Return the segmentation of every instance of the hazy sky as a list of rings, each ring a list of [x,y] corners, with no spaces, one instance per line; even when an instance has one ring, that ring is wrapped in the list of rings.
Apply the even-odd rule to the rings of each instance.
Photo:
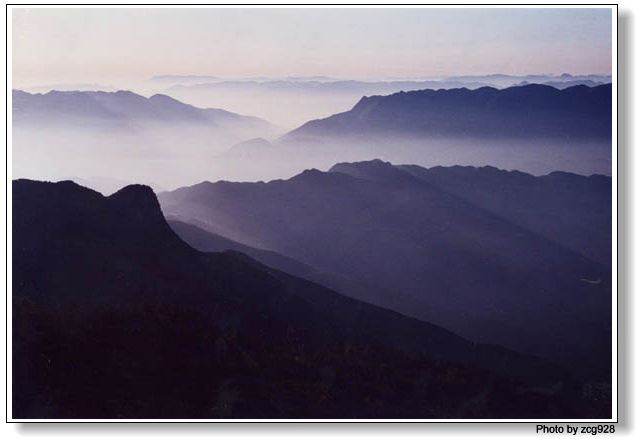
[[[128,80],[142,80],[159,74],[194,74],[226,77],[323,75],[346,78],[430,77],[448,75],[502,73],[521,74],[538,73],[611,74],[611,9],[387,9],[339,9],[319,8],[297,9],[206,9],[146,8],[30,9],[12,9],[13,86],[58,83],[84,82],[107,83]]]

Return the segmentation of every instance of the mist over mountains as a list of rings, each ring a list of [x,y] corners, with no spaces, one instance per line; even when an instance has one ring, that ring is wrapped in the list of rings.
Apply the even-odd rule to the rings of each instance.
[[[411,163],[429,167],[437,165],[490,165],[505,169],[515,169],[538,175],[562,170],[585,175],[611,173],[611,135],[612,131],[611,88],[611,84],[594,87],[578,86],[560,90],[550,86],[530,85],[500,89],[491,88],[411,91],[384,96],[363,97],[351,110],[322,119],[309,121],[276,141],[274,150],[301,169],[313,167],[326,169],[338,162],[378,158],[399,163]]]
[[[423,79],[403,79],[365,80],[322,77],[251,78],[233,79],[173,76],[163,77],[162,81],[167,84],[175,82],[161,92],[195,105],[225,107],[244,114],[254,114],[281,125],[285,129],[294,128],[308,120],[330,115],[351,108],[362,96],[387,95],[402,91],[409,91],[429,89],[439,89],[495,87],[502,88],[520,85],[525,82],[532,84],[546,84],[561,88],[582,84],[593,86],[612,82],[609,75],[527,75],[523,76],[496,74],[495,75],[457,76]],[[152,79],[154,83],[161,81],[157,78]]]
[[[623,13],[614,5],[571,7],[416,6],[284,7],[217,5],[158,7],[46,7],[8,4],[10,92],[7,157],[11,157],[7,310],[7,423],[135,422],[202,423],[277,422],[536,423],[539,434],[554,422],[600,424],[581,431],[569,425],[567,433],[613,433],[629,413],[626,387],[627,327],[617,320],[629,302],[621,302],[618,233],[619,172],[618,135],[614,103],[621,90],[612,75]]]
[[[612,313],[612,90],[609,76],[497,75],[443,78],[437,80],[349,81],[326,77],[250,78],[234,81],[209,76],[163,75],[148,81],[149,88],[166,88],[168,92],[147,97],[128,91],[60,91],[35,94],[12,91],[13,175],[13,196],[12,227],[13,375],[15,415],[27,418],[500,418],[586,418],[610,416]],[[300,120],[300,126],[288,132],[271,124]]]
[[[549,86],[528,85],[500,90],[488,88],[477,89],[427,90],[361,98],[351,111],[309,122],[277,139],[275,127],[263,120],[218,109],[193,107],[164,95],[154,95],[148,98],[129,92],[52,92],[45,94],[31,94],[15,90],[13,94],[13,114],[14,176],[58,180],[72,177],[85,182],[95,179],[153,183],[155,187],[172,188],[211,178],[239,181],[255,181],[289,177],[307,168],[327,169],[336,163],[380,158],[398,163],[411,163],[430,167],[436,165],[491,165],[506,169],[517,169],[536,175],[562,170],[587,175],[596,173],[609,175],[611,166],[610,125],[610,85],[593,87],[572,87],[561,91]],[[111,189],[111,185],[95,186],[99,190]]]
[[[512,75],[502,74],[459,76],[446,76],[430,78],[393,78],[371,79],[341,78],[324,76],[248,77],[237,78],[208,75],[184,75],[168,74],[155,76],[144,81],[109,84],[65,83],[42,85],[20,85],[19,89],[32,93],[45,93],[51,91],[107,91],[128,90],[148,96],[162,94],[170,96],[189,104],[204,108],[223,108],[237,113],[258,116],[280,126],[283,131],[291,130],[310,120],[329,116],[349,109],[364,96],[387,95],[403,91],[467,88],[472,90],[484,87],[504,88],[530,84],[543,84],[562,89],[577,85],[594,86],[611,83],[611,75],[572,75],[568,74]]]
[[[515,86],[524,81],[535,84],[545,84],[548,82],[556,82],[562,84],[573,84],[574,81],[591,81],[598,84],[610,84],[612,80],[611,75],[593,74],[579,75],[575,75],[567,73],[563,73],[559,75],[542,74],[516,75],[496,73],[498,74],[480,75],[462,75],[449,77],[445,79],[455,79],[466,82],[477,81],[484,81],[493,85],[491,86],[502,88]]]
[[[520,225],[606,266],[610,266],[612,261],[611,231],[612,227],[612,178],[601,175],[583,176],[557,171],[544,176],[537,177],[518,171],[506,171],[488,166],[480,168],[455,166],[451,167],[436,167],[427,169],[414,165],[402,165],[398,168],[437,187]]]
[[[74,91],[66,92],[52,91],[45,94],[31,94],[18,90],[12,90],[12,108],[13,122],[19,125],[26,124],[52,125],[57,124],[93,128],[91,127],[130,131],[143,130],[148,124],[165,123],[204,125],[221,129],[218,135],[235,135],[238,139],[245,136],[234,131],[253,129],[258,131],[270,129],[270,125],[261,119],[240,115],[216,108],[199,108],[185,104],[165,95],[157,94],[147,98],[128,91],[107,92],[97,91]]]
[[[248,138],[273,135],[276,131],[270,123],[255,117],[243,116],[216,108],[196,108],[159,93],[147,98],[128,91],[108,92],[51,92],[44,94],[31,94],[14,89],[12,96],[13,136],[14,153],[13,169],[16,176],[55,179],[74,177],[87,179],[92,177],[111,178],[128,182],[151,181],[170,186],[196,172],[196,165],[206,166],[216,155],[233,144]]]
[[[426,90],[396,93],[391,95],[363,97],[351,110],[308,122],[271,143],[254,140],[234,146],[219,158],[229,160],[229,169],[241,169],[250,159],[263,164],[263,170],[274,166],[276,173],[260,175],[257,179],[267,180],[292,175],[305,168],[327,169],[339,162],[349,162],[378,158],[399,163],[413,163],[421,166],[450,165],[494,166],[499,168],[520,170],[535,175],[546,175],[557,170],[586,175],[611,173],[611,137],[612,131],[611,84],[593,87],[575,86],[561,90],[547,85],[529,85],[498,89],[485,87],[477,89]]]
[[[604,416],[606,405],[585,400],[573,375],[548,362],[495,346],[473,343],[439,327],[352,299],[313,283],[267,267],[237,252],[205,253],[194,250],[173,233],[163,217],[152,190],[144,186],[129,186],[107,198],[71,182],[51,183],[22,180],[13,182],[13,374],[14,418],[143,418],[270,417],[283,418],[517,416]],[[472,406],[466,401],[482,392],[485,403]],[[373,372],[381,375],[380,386],[369,381]],[[365,396],[378,403],[363,403]]]
[[[214,102],[226,107],[250,112],[277,123],[285,130],[291,129],[311,119],[330,115],[349,108],[364,95],[389,94],[404,90],[413,90],[431,88],[447,88],[464,87],[479,88],[487,83],[448,81],[389,81],[371,82],[352,80],[301,80],[283,79],[281,80],[257,80],[208,82],[193,84],[179,84],[167,88],[164,93],[195,105],[207,106]]]
[[[488,87],[476,89],[432,90],[396,93],[389,96],[364,97],[350,111],[307,123],[288,134],[288,136],[386,135],[493,138],[560,138],[569,140],[584,139],[611,139],[612,90],[610,84],[594,87],[576,86],[561,90],[549,86],[528,85],[500,90]]]
[[[308,170],[292,178],[264,183],[207,182],[158,195],[165,215],[248,246],[272,251],[315,268],[317,273],[303,274],[353,297],[443,326],[468,338],[499,344],[569,364],[583,364],[598,352],[610,352],[610,188],[610,178],[553,175],[538,178],[510,173],[493,170],[483,172],[473,169],[432,170],[398,167],[379,161],[337,165],[328,172]],[[479,190],[466,191],[443,175],[460,173],[470,180],[480,179]],[[591,360],[588,373],[602,374],[609,369],[610,360],[601,365]],[[547,214],[533,217],[521,208],[526,203]],[[503,189],[497,193],[489,190],[487,203],[479,194],[492,185]],[[577,197],[577,203],[566,206],[565,200]],[[597,245],[582,243],[596,238]]]

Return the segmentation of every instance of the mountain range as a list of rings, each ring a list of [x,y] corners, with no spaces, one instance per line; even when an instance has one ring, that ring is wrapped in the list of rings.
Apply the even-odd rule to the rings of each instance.
[[[560,171],[537,177],[518,171],[506,171],[489,166],[481,167],[461,166],[445,167],[439,166],[428,169],[414,165],[402,165],[398,168],[445,191],[509,220],[525,228],[563,245],[569,249],[606,266],[610,266],[612,262],[611,247],[612,211],[612,178],[601,175],[582,176]]]
[[[129,186],[108,197],[70,182],[51,183],[19,180],[13,182],[12,238],[13,285],[13,418],[290,418],[565,417],[609,417],[610,402],[587,399],[571,374],[546,361],[491,345],[470,342],[442,328],[340,295],[326,288],[266,266],[238,252],[202,253],[185,244],[170,228],[150,187]]]
[[[289,133],[289,137],[324,136],[394,136],[496,138],[517,138],[610,139],[612,131],[612,88],[610,84],[593,87],[575,86],[560,90],[550,86],[533,84],[503,89],[484,87],[476,89],[424,90],[397,93],[387,96],[377,96],[363,97],[351,110],[318,120],[310,121]]]
[[[446,80],[457,80],[466,82],[477,81],[489,82],[495,87],[502,88],[511,87],[519,83],[524,81],[535,84],[545,84],[549,82],[566,83],[571,84],[576,81],[592,81],[595,83],[611,83],[612,79],[612,75],[597,74],[575,75],[567,73],[563,73],[559,75],[543,74],[516,75],[496,73],[487,75],[463,75],[447,77]]]
[[[159,93],[148,98],[128,91],[108,92],[64,92],[54,91],[44,94],[31,94],[14,89],[12,96],[12,121],[13,171],[15,177],[54,180],[60,180],[71,176],[85,180],[97,176],[102,178],[130,182],[154,182],[165,187],[172,187],[192,181],[195,175],[211,175],[213,167],[218,165],[217,155],[236,143],[257,137],[270,137],[276,133],[276,128],[264,120],[213,108],[196,108]]]
[[[129,92],[51,92],[44,94],[32,94],[13,90],[13,167],[15,177],[56,180],[72,177],[87,180],[96,176],[127,182],[152,182],[165,188],[173,188],[212,178],[240,181],[267,180],[291,176],[307,168],[327,168],[338,162],[367,160],[376,157],[399,163],[413,163],[423,166],[459,164],[482,165],[488,164],[507,169],[518,169],[537,175],[559,170],[589,175],[595,173],[610,174],[611,164],[611,84],[593,87],[577,86],[561,90],[541,85],[529,85],[498,90],[491,88],[411,91],[384,96],[363,97],[354,105],[361,91],[345,103],[353,109],[322,119],[314,119],[275,140],[278,129],[265,121],[217,109],[194,107],[164,95],[154,95],[148,98]],[[275,105],[251,92],[246,98],[275,115],[284,108],[297,107],[300,116],[306,112],[304,103],[299,104],[295,92],[291,97],[298,103],[290,105],[279,96]],[[325,114],[315,110],[310,113],[319,118]],[[237,103],[243,99],[234,93]]]
[[[612,86],[607,75],[492,75],[419,80],[357,81],[325,77],[243,78],[232,81],[213,76],[163,75],[146,81],[144,95],[84,83],[82,91],[12,92],[12,288],[12,419],[246,419],[500,419],[610,419],[613,354],[612,263]]]
[[[287,129],[293,128],[308,120],[326,116],[348,109],[363,96],[386,95],[404,91],[452,89],[457,88],[477,89],[483,87],[492,87],[503,88],[517,85],[523,82],[540,84],[548,83],[558,88],[566,88],[573,85],[583,84],[593,86],[611,82],[611,77],[604,75],[575,76],[571,75],[527,75],[523,76],[509,75],[484,75],[480,76],[460,76],[425,79],[406,79],[362,80],[319,77],[287,78],[261,78],[223,79],[200,77],[176,77],[172,85],[161,91],[180,100],[200,106],[215,106],[229,108],[241,113],[254,114],[274,122]],[[171,77],[164,82],[171,84]]]
[[[217,178],[235,181],[270,180],[292,176],[306,168],[326,169],[339,162],[352,162],[378,158],[397,163],[411,163],[426,167],[455,165],[492,166],[505,169],[516,169],[535,175],[546,175],[557,170],[585,175],[599,174],[611,175],[612,138],[611,85],[588,86],[572,86],[561,90],[551,86],[529,84],[501,89],[492,88],[423,90],[400,92],[384,96],[364,96],[349,111],[311,120],[275,140],[255,139],[239,143],[216,156],[227,164],[226,170],[237,170],[240,177],[219,173]]]
[[[259,118],[244,116],[216,108],[198,108],[181,102],[166,95],[156,94],[148,98],[129,91],[108,92],[100,91],[53,91],[43,94],[32,94],[18,90],[12,90],[12,105],[13,123],[18,124],[34,123],[41,124],[71,124],[78,123],[103,125],[111,129],[120,129],[131,130],[147,123],[157,122],[162,123],[190,123],[229,129],[251,127],[257,130],[265,130],[269,128],[269,124]]]
[[[315,268],[315,272],[296,272],[358,299],[439,325],[470,339],[499,344],[570,365],[591,376],[608,376],[610,367],[611,312],[610,231],[610,178],[557,174],[539,177],[490,169],[459,168],[430,170],[375,161],[337,164],[328,173],[310,169],[290,179],[259,183],[207,182],[158,195],[165,216],[199,227],[202,238],[209,232],[256,249],[268,250]],[[198,248],[207,249],[207,244],[193,236],[184,238]],[[475,189],[468,189],[468,182],[480,180]],[[594,360],[600,355],[606,355],[604,362]]]

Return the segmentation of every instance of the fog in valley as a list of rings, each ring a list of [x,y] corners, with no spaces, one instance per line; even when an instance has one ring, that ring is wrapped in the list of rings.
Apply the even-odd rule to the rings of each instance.
[[[611,394],[617,382],[613,342],[617,304],[617,261],[614,249],[614,127],[612,68],[615,6],[586,8],[218,8],[26,8],[10,6],[10,182],[12,369],[11,420],[48,419],[332,419],[475,419],[618,420]]]
[[[471,76],[452,76],[421,79],[400,79],[390,78],[377,80],[323,77],[220,78],[194,75],[160,75],[141,81],[117,81],[109,84],[85,83],[32,84],[19,82],[13,86],[29,93],[46,93],[53,90],[62,91],[107,91],[130,90],[147,97],[157,94],[168,95],[188,104],[203,108],[221,108],[240,114],[256,116],[269,121],[279,127],[284,132],[294,129],[310,120],[326,117],[352,108],[362,96],[388,95],[396,92],[429,89],[441,89],[493,87],[502,88],[530,84],[543,84],[562,89],[577,85],[594,86],[611,82],[611,75],[514,75],[496,74]]]
[[[468,139],[398,139],[385,142],[375,141],[368,142],[339,140],[325,144],[310,145],[304,142],[284,145],[260,142],[260,146],[245,151],[237,146],[209,144],[201,138],[193,140],[180,132],[171,132],[166,136],[159,136],[160,129],[153,135],[107,133],[102,131],[53,129],[35,127],[24,131],[14,128],[13,144],[17,146],[13,151],[12,171],[14,177],[53,181],[72,179],[76,181],[95,182],[89,186],[110,193],[128,184],[141,183],[150,185],[156,190],[167,190],[204,181],[264,181],[289,178],[306,169],[315,168],[325,171],[338,162],[368,160],[377,158],[397,164],[416,164],[426,167],[460,165],[484,166],[489,165],[508,170],[521,170],[537,176],[560,170],[586,175],[596,174],[611,175],[611,145],[605,142],[586,141],[569,143],[547,140],[510,140],[495,141]],[[102,185],[112,179],[112,184]]]
[[[316,82],[327,87],[318,89],[310,96],[309,81],[289,81],[294,88],[277,92],[266,99],[260,90],[252,101],[276,110],[258,112],[268,118],[255,117],[257,108],[239,98],[232,113],[224,104],[229,103],[225,95],[210,106],[199,107],[162,94],[146,97],[133,92],[57,91],[34,93],[13,92],[12,169],[14,177],[50,180],[70,179],[81,180],[104,192],[114,191],[121,184],[146,183],[158,190],[170,189],[203,181],[265,181],[288,178],[310,167],[327,171],[334,163],[378,158],[398,164],[410,163],[428,167],[440,165],[487,165],[539,175],[561,170],[586,175],[611,175],[611,144],[601,133],[551,133],[539,130],[532,135],[521,136],[508,126],[499,125],[481,109],[474,126],[489,125],[483,135],[467,134],[467,107],[456,110],[463,120],[452,122],[449,133],[407,124],[424,122],[400,122],[389,116],[387,105],[398,93],[382,101],[378,116],[358,94],[364,83],[355,82],[357,93],[337,93],[332,82]],[[325,118],[323,112],[301,125],[301,116],[317,110],[316,104],[338,114]],[[245,85],[245,93],[266,82],[238,82]],[[336,132],[332,120],[347,119],[341,132]],[[595,103],[577,110],[595,113]],[[586,86],[573,86],[581,94],[593,89]],[[527,113],[521,123],[529,125],[533,119]],[[288,125],[298,128],[291,133],[281,128]],[[305,109],[306,103],[315,102],[315,110]],[[605,112],[598,121],[597,126],[610,116]],[[376,87],[391,87],[393,83],[381,82]],[[404,111],[414,111],[411,102]],[[457,96],[443,98],[455,102]],[[501,117],[502,107],[495,112]],[[429,121],[434,112],[425,116]],[[554,91],[551,100],[556,105]]]

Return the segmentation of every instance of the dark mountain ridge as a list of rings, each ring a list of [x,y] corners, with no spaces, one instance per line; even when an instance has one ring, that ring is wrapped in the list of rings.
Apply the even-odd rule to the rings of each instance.
[[[537,177],[520,171],[507,171],[488,166],[481,168],[457,166],[425,168],[412,165],[399,165],[398,168],[441,189],[512,221],[527,229],[542,235],[606,266],[611,266],[612,193],[612,178],[601,175],[582,176],[560,171]]]
[[[205,183],[160,194],[159,198],[165,214],[250,246],[271,250],[326,272],[349,278],[359,283],[374,284],[386,291],[399,291],[415,299],[399,303],[394,297],[358,298],[443,326],[470,338],[494,342],[570,364],[585,364],[595,351],[608,356],[610,349],[610,269],[517,222],[512,221],[492,209],[488,210],[390,164],[374,162],[338,165],[329,172],[308,170],[288,180],[277,180],[266,183]],[[600,376],[610,368],[608,361],[600,366],[593,362],[587,367]],[[593,284],[584,280],[600,280]]]
[[[469,415],[464,409],[438,407],[459,396],[439,396],[430,412],[423,408],[426,401],[383,399],[382,413],[359,406],[343,378],[309,394],[305,386],[324,376],[317,355],[334,371],[349,370],[356,390],[369,395],[366,364],[392,364],[410,378],[422,368],[457,368],[469,378],[486,375],[490,381],[476,379],[477,392],[499,379],[497,402],[505,398],[522,401],[531,390],[518,390],[501,376],[520,377],[521,386],[566,384],[561,413],[587,413],[566,373],[549,363],[496,346],[472,343],[440,327],[339,295],[331,290],[263,265],[237,252],[201,253],[188,246],[168,227],[151,188],[131,185],[108,197],[70,182],[50,183],[21,180],[13,181],[12,237],[14,328],[14,417],[319,417],[368,417],[396,413],[395,417]],[[237,395],[227,412],[210,398],[226,398],[230,391]],[[523,400],[516,414],[534,413]],[[317,401],[323,393],[334,403],[327,407]],[[404,392],[405,387],[392,383],[393,392]],[[300,370],[303,375],[291,377],[288,370]],[[488,376],[485,367],[500,375]],[[179,401],[192,401],[184,407]]]
[[[380,417],[411,418],[442,417],[583,417],[608,416],[608,402],[595,403],[583,398],[576,382],[563,370],[545,361],[496,346],[473,343],[439,327],[339,295],[331,290],[263,265],[238,252],[199,253],[177,237],[165,221],[151,188],[131,185],[108,197],[70,182],[50,183],[19,180],[13,182],[12,252],[13,260],[13,418],[357,418]],[[472,407],[466,401],[478,394],[486,395],[483,404]],[[540,393],[541,386],[560,390]]]
[[[463,88],[401,92],[386,96],[376,96],[364,97],[349,111],[318,120],[313,120],[290,132],[285,138],[313,136],[376,136],[380,135],[399,136],[430,136],[500,138],[539,138],[611,139],[612,86],[608,84],[591,87],[580,85],[559,90],[550,86],[534,84],[503,89],[484,87],[473,90]]]
[[[241,244],[216,234],[204,230],[193,224],[175,220],[168,218],[168,223],[174,232],[183,240],[191,246],[196,249],[203,252],[222,252],[230,250],[246,255],[268,266],[299,277],[304,277],[314,271],[314,268],[293,259],[268,250],[264,250],[255,248]]]

